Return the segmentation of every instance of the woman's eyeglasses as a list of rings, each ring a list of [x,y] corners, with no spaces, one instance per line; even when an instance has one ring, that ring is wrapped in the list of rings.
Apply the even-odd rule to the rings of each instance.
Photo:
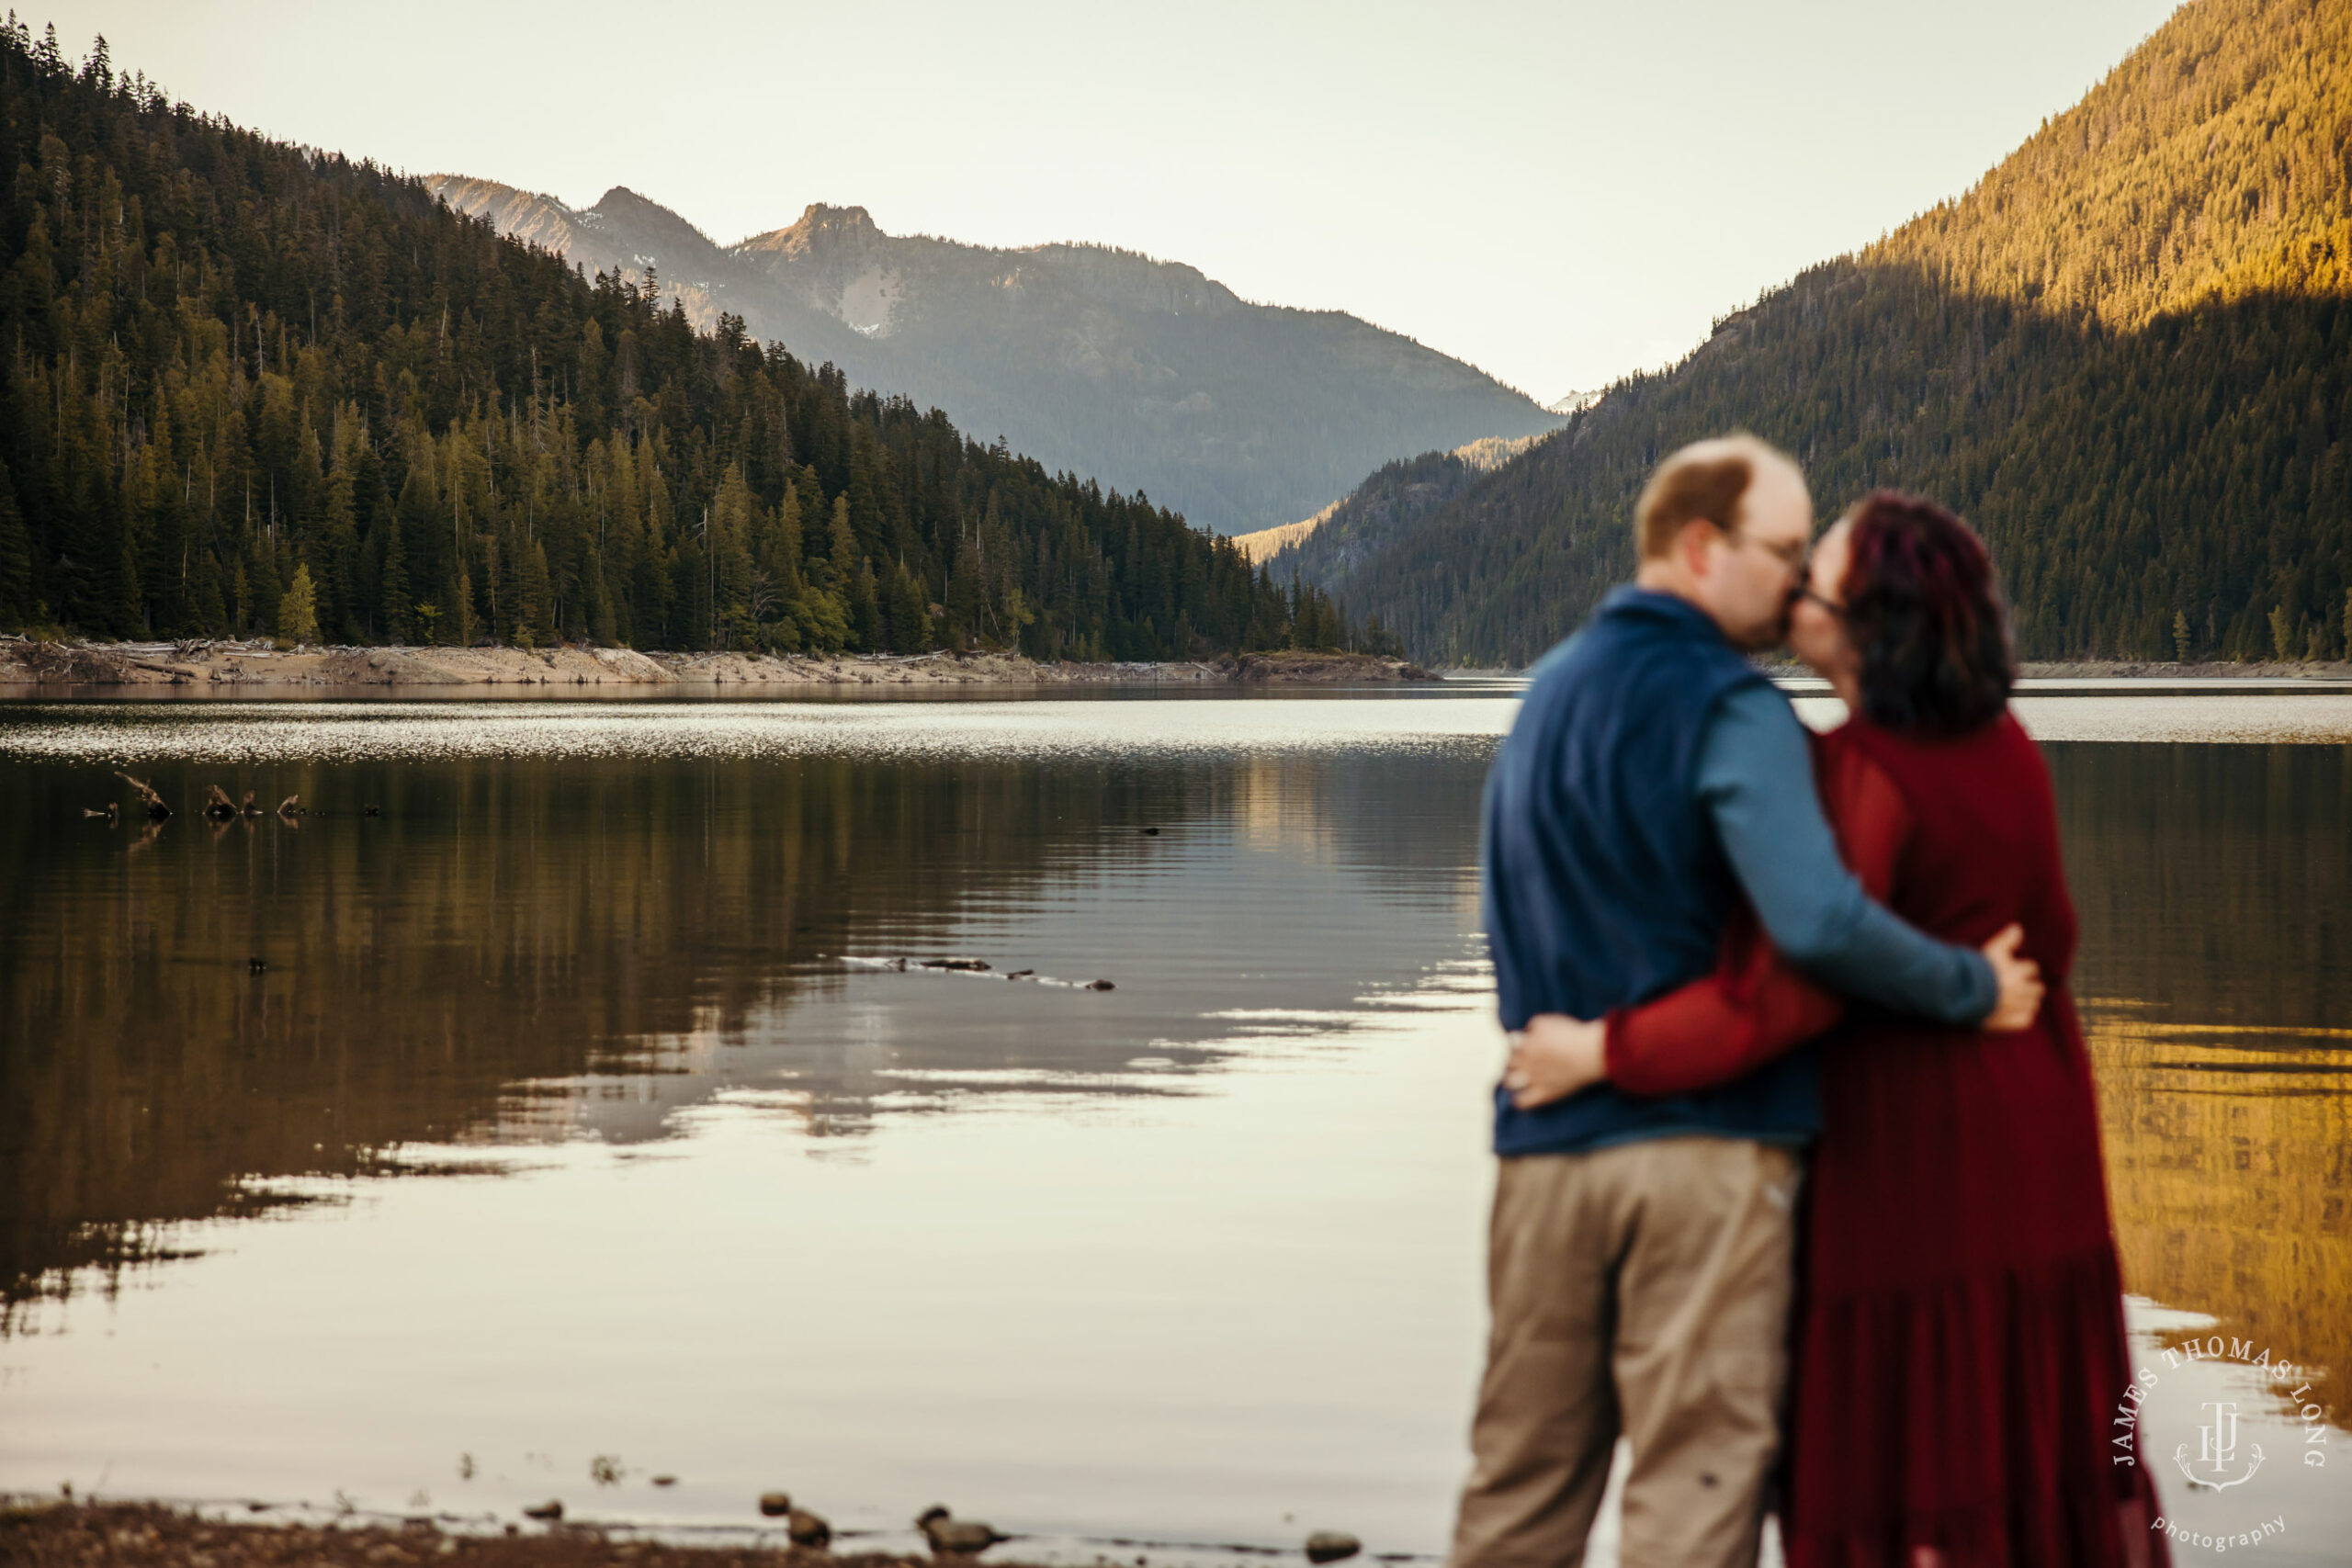
[[[1842,619],[1847,612],[1847,606],[1816,592],[1807,583],[1803,583],[1792,593],[1792,603],[1798,601],[1809,601],[1835,617]]]

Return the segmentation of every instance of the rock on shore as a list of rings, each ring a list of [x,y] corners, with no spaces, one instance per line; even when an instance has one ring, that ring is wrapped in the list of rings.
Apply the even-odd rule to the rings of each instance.
[[[887,655],[770,656],[737,653],[676,654],[571,646],[541,650],[503,648],[303,648],[283,651],[265,643],[97,644],[0,638],[0,689],[119,688],[131,694],[320,688],[517,688],[668,687],[680,689],[831,687],[1130,685],[1256,683],[1360,684],[1436,680],[1430,672],[1403,660],[1354,654],[1281,652],[1223,658],[1213,662],[1119,663],[1043,662],[996,652]]]

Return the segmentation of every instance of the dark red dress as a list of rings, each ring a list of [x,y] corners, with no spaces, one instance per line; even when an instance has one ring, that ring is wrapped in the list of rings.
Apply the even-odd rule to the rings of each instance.
[[[1821,1031],[1824,1130],[1812,1159],[1797,1320],[1783,1534],[1792,1568],[2058,1568],[2166,1562],[2148,1474],[2113,1461],[2113,1423],[2129,1376],[2120,1275],[2108,1207],[2093,1084],[2066,979],[2076,940],[2048,775],[2037,747],[2008,716],[1961,740],[1913,741],[1856,720],[1820,741],[1818,780],[1845,857],[1874,895],[1924,931],[1973,946],[2017,919],[2050,987],[2032,1028],[2003,1035],[1935,1025],[1837,1000],[1780,961],[1747,917],[1734,925],[1716,975],[1609,1021],[1610,1077],[1632,1092],[1666,1093],[1724,1080]]]

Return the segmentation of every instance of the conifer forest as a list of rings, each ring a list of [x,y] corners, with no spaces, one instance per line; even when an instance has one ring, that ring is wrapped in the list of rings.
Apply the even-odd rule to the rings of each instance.
[[[1234,547],[1137,494],[1115,493],[959,433],[947,420],[747,337],[737,318],[699,333],[653,280],[591,277],[449,210],[413,180],[366,162],[277,141],[174,101],[141,75],[116,73],[102,39],[80,63],[12,17],[0,39],[0,167],[8,170],[0,271],[0,626],[121,638],[266,636],[300,642],[542,646],[560,640],[675,649],[900,651],[990,646],[1045,659],[1145,660],[1356,642],[1325,595],[1254,571]]]

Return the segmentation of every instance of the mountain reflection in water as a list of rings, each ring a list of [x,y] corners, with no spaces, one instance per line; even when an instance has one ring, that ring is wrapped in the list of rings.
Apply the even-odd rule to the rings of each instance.
[[[1509,700],[1453,694],[1416,699],[815,706],[180,709],[0,705],[0,1341],[27,1378],[0,1384],[0,1409],[38,1410],[60,1447],[110,1441],[66,1350],[126,1280],[187,1293],[253,1216],[489,1173],[471,1203],[485,1217],[540,1213],[496,1196],[582,1179],[583,1149],[676,1156],[659,1190],[703,1200],[685,1161],[838,1206],[823,1233],[854,1247],[865,1163],[944,1129],[876,1190],[924,1193],[907,1164],[996,1172],[1047,1141],[1054,1169],[1174,1160],[1193,1205],[1237,1235],[1268,1199],[1333,1217],[1281,1267],[1248,1251],[1159,1328],[1170,1370],[1124,1364],[1138,1445],[1170,1474],[1102,1460],[1106,1517],[1173,1488],[1170,1529],[1263,1532],[1299,1496],[1354,1496],[1376,1454],[1396,1495],[1332,1523],[1426,1520],[1399,1548],[1436,1550],[1472,1374],[1481,1086],[1493,1065],[1476,919],[1478,788]],[[2132,1290],[2313,1368],[2336,1422],[2352,1353],[2352,746],[2128,742],[2130,700],[2023,705],[2049,746],[2084,937],[2075,979],[2099,1078],[2117,1225]],[[1376,1329],[1304,1306],[1298,1279],[1356,1279],[1424,1340],[1378,1329],[1382,1383],[1350,1383],[1315,1411],[1255,1407],[1295,1307],[1334,1345]],[[2334,699],[2204,700],[2141,699],[2165,735],[2296,724]],[[1019,1334],[1130,1356],[1119,1322],[1015,1292]],[[954,954],[1116,989],[1048,989],[986,976],[849,970],[842,956]],[[159,830],[81,817],[122,792],[114,766],[148,777],[183,810]],[[315,816],[209,823],[194,810],[213,782],[273,801],[299,790]],[[1259,1514],[1181,1471],[1191,1420],[1201,1445],[1268,1489]],[[1365,1170],[1448,1194],[1393,1221],[1348,1209]],[[1306,1079],[1339,1084],[1364,1123],[1283,1129],[1318,1102]],[[888,1403],[857,1343],[842,1351],[844,1402]],[[1366,1435],[1350,1463],[1280,1447],[1301,1431]],[[1256,1371],[1193,1320],[1266,1325]],[[1236,1163],[1243,1123],[1294,1163]],[[1067,1427],[1083,1408],[1038,1394],[1037,1432]],[[1106,1141],[1059,1134],[1107,1110],[1127,1118]],[[783,1177],[775,1148],[822,1160],[821,1178]],[[561,1278],[499,1277],[494,1287],[561,1295]],[[843,1453],[908,1449],[903,1423]],[[925,1389],[916,1410],[955,1409],[961,1385]],[[1176,1238],[1223,1269],[1216,1230]],[[381,1439],[397,1469],[416,1444],[394,1423]],[[1294,1193],[1228,1190],[1273,1169]],[[1234,1422],[1274,1435],[1227,1454]],[[853,1325],[865,1303],[820,1303]]]
[[[1109,761],[857,754],[700,760],[400,759],[258,768],[160,761],[140,769],[183,812],[159,829],[83,819],[81,808],[123,793],[105,768],[23,760],[0,770],[0,874],[13,892],[0,918],[0,1274],[10,1303],[168,1249],[169,1223],[277,1206],[270,1178],[399,1172],[401,1145],[523,1144],[586,1130],[616,1143],[666,1135],[673,1111],[745,1083],[775,1087],[812,1135],[839,1139],[870,1131],[877,1110],[937,1111],[999,1089],[1092,1095],[1181,1094],[1241,1012],[1346,1009],[1370,986],[1414,977],[1464,944],[1483,739],[1467,748],[1402,749],[1369,766],[1328,752],[1121,765]],[[939,955],[948,940],[994,968],[1114,982],[1114,993],[1051,991],[966,976],[844,974],[842,954]],[[299,790],[314,814],[209,822],[193,809],[214,781],[274,800]],[[1264,911],[1289,907],[1303,916],[1267,943]],[[1159,896],[1206,874],[1220,881],[1204,898]],[[1134,916],[1124,929],[1094,920],[1105,900]],[[1125,1066],[1147,1049],[1164,1065],[1146,1076]]]

